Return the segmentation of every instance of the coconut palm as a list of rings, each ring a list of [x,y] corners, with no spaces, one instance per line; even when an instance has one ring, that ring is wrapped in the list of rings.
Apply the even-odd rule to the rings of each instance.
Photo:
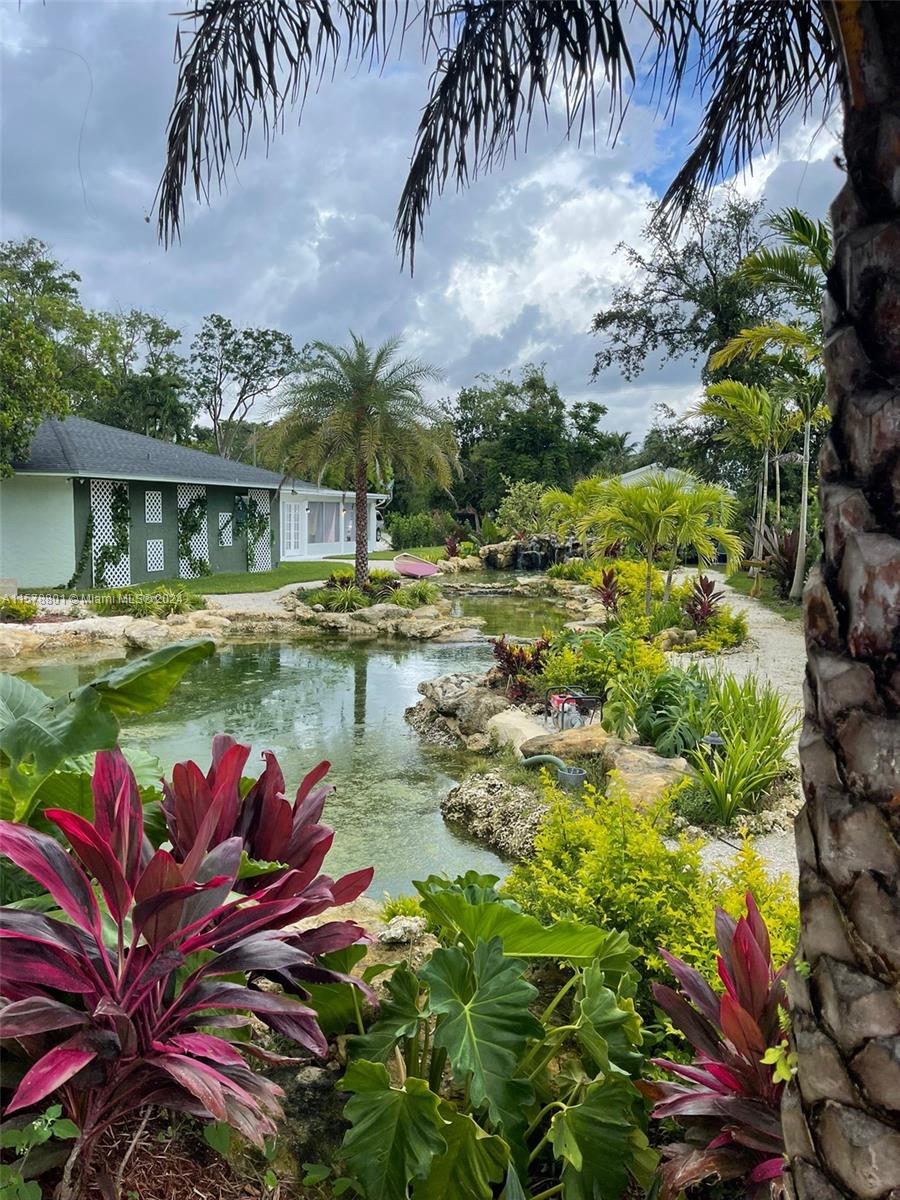
[[[567,538],[577,534],[580,523],[587,514],[596,507],[604,495],[608,480],[598,476],[591,476],[577,482],[570,492],[557,488],[547,490],[541,497],[541,509],[544,516],[558,535]]]
[[[446,488],[456,467],[456,453],[439,410],[425,400],[422,389],[426,382],[440,377],[435,369],[415,359],[400,357],[400,338],[389,339],[374,350],[351,331],[348,347],[317,341],[310,344],[307,366],[300,380],[287,392],[278,431],[285,473],[312,472],[321,477],[327,468],[352,481],[355,497],[355,582],[361,587],[368,579],[368,479],[384,480],[390,475],[420,480],[427,478]]]
[[[266,4],[195,0],[177,47],[179,73],[159,202],[159,229],[166,239],[178,233],[187,178],[202,198],[215,180],[222,184],[255,129],[267,140],[284,127],[284,107],[340,63],[362,60],[379,68],[418,21],[423,51],[437,59],[396,221],[400,247],[411,256],[430,204],[450,180],[464,186],[473,172],[502,165],[532,113],[553,112],[561,95],[568,129],[576,134],[596,115],[594,81],[600,78],[612,102],[613,129],[626,114],[629,86],[643,53],[648,55],[661,103],[672,108],[684,90],[701,89],[701,126],[663,201],[662,215],[675,218],[727,171],[741,171],[797,113],[821,115],[838,96],[843,106],[843,189],[832,211],[835,263],[828,276],[824,360],[832,428],[821,456],[822,568],[813,572],[805,590],[809,689],[801,754],[806,805],[797,822],[804,973],[793,972],[791,994],[798,1077],[786,1090],[784,1121],[792,1191],[797,1200],[874,1200],[900,1188],[897,1043],[900,927],[896,796],[900,794],[900,725],[892,669],[900,628],[900,546],[893,495],[900,459],[900,340],[896,335],[900,268],[900,142],[898,138],[900,5],[889,0],[780,0],[573,0],[569,2],[425,0],[396,9],[373,0],[271,0]]]

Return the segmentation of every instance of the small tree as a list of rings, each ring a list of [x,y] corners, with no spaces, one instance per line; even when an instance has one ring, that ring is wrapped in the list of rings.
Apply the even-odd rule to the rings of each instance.
[[[425,382],[439,377],[436,369],[416,359],[400,358],[400,338],[389,339],[374,350],[351,331],[348,347],[316,341],[310,345],[310,356],[302,377],[288,393],[278,433],[283,450],[286,471],[309,471],[320,475],[329,467],[351,480],[355,494],[356,584],[361,587],[368,579],[368,486],[370,477],[383,480],[389,473],[414,479],[430,478],[443,488],[449,486],[457,461],[455,444],[440,413],[422,394]]]
[[[520,534],[533,534],[541,529],[543,522],[541,501],[545,490],[545,485],[537,481],[513,480],[504,478],[507,488],[497,510],[497,521],[501,529],[509,536]]]

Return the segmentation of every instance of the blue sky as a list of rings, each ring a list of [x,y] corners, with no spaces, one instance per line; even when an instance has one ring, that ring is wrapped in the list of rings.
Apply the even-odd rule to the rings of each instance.
[[[444,369],[438,394],[451,394],[477,376],[541,360],[568,399],[598,398],[609,406],[608,426],[643,434],[660,400],[683,408],[696,392],[697,368],[686,362],[655,363],[630,385],[612,371],[590,383],[595,346],[588,327],[626,271],[616,243],[638,243],[648,203],[660,194],[683,157],[694,123],[691,103],[682,104],[675,125],[660,121],[639,93],[614,147],[602,132],[579,147],[566,142],[559,113],[547,129],[535,127],[527,154],[460,195],[450,191],[435,203],[419,248],[415,278],[401,271],[394,247],[393,222],[430,70],[411,56],[379,77],[353,70],[309,97],[300,127],[290,115],[267,160],[257,142],[224,195],[213,194],[210,207],[189,204],[182,241],[167,251],[158,244],[150,213],[163,158],[165,124],[175,84],[173,5],[167,0],[7,0],[0,8],[2,139],[0,214],[3,238],[37,235],[82,279],[82,298],[93,307],[154,310],[191,336],[205,314],[217,310],[239,323],[282,327],[300,344],[314,337],[340,341],[349,328],[374,341],[399,331],[411,349]],[[840,184],[832,126],[791,127],[741,187],[776,207],[794,203],[821,217]]]

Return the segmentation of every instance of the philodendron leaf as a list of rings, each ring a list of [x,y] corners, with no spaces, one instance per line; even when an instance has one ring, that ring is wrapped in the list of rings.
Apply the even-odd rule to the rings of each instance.
[[[562,1180],[565,1200],[620,1200],[632,1175],[642,1186],[649,1186],[656,1160],[637,1124],[636,1115],[638,1095],[632,1084],[622,1076],[609,1076],[590,1085],[586,1091],[582,1103],[558,1111],[551,1121],[550,1140],[556,1157],[563,1162]]]
[[[604,1072],[617,1071],[630,1075],[640,1074],[643,1064],[643,1056],[637,1048],[642,1044],[641,1021],[635,1010],[632,998],[624,993],[617,994],[607,986],[603,971],[595,964],[584,970],[581,994],[576,1004],[578,1040],[597,1068]]]
[[[491,1119],[517,1151],[521,1149],[525,1110],[533,1099],[533,1089],[527,1081],[513,1077],[529,1039],[544,1037],[543,1025],[528,1010],[538,991],[522,977],[524,963],[505,957],[500,939],[477,943],[473,955],[459,947],[436,949],[421,975],[430,988],[429,1009],[440,1017],[434,1032],[434,1045],[446,1049],[455,1080],[462,1084],[469,1080],[469,1093],[473,1109],[486,1105]]]
[[[0,676],[0,731],[16,720],[39,710],[51,702],[51,697],[32,685],[16,676],[5,674]]]
[[[363,1187],[366,1200],[408,1200],[410,1182],[427,1177],[434,1159],[447,1151],[446,1124],[439,1112],[441,1102],[422,1079],[409,1077],[402,1088],[392,1088],[387,1071],[382,1064],[361,1061],[350,1063],[339,1087],[353,1093],[343,1112],[350,1125],[342,1145],[342,1154],[351,1172]]]
[[[441,1101],[439,1113],[447,1123],[442,1133],[447,1143],[447,1152],[433,1160],[428,1176],[416,1182],[413,1191],[413,1200],[491,1200],[494,1194],[492,1185],[504,1179],[509,1157],[509,1148],[501,1138],[487,1133],[468,1115],[460,1113],[448,1102]]]
[[[417,1031],[419,1022],[423,1015],[419,1007],[421,986],[417,976],[404,965],[399,965],[385,985],[387,996],[381,1003],[378,1019],[365,1035],[353,1037],[348,1042],[349,1054],[354,1058],[362,1058],[377,1062],[387,1062],[399,1038],[412,1037]]]
[[[162,704],[189,665],[214,652],[214,644],[209,638],[165,646],[99,678],[62,697],[37,705],[36,689],[2,683],[6,714],[14,719],[0,722],[0,808],[5,816],[26,823],[38,801],[36,794],[48,776],[71,758],[116,746],[120,714],[148,712]]]
[[[545,927],[537,919],[498,903],[470,904],[460,892],[425,890],[419,888],[423,906],[426,912],[442,925],[456,930],[462,941],[472,949],[478,940],[487,941],[498,938],[502,941],[503,953],[510,957],[566,959],[577,966],[596,962],[607,974],[624,972],[637,955],[637,950],[630,945],[626,934],[568,921],[560,921]]]

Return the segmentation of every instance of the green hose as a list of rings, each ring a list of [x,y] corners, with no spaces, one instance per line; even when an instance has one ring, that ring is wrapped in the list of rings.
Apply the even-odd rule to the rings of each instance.
[[[567,769],[565,763],[559,757],[549,754],[538,754],[523,759],[520,765],[525,766],[531,766],[541,764],[551,764],[555,766],[559,769]]]

